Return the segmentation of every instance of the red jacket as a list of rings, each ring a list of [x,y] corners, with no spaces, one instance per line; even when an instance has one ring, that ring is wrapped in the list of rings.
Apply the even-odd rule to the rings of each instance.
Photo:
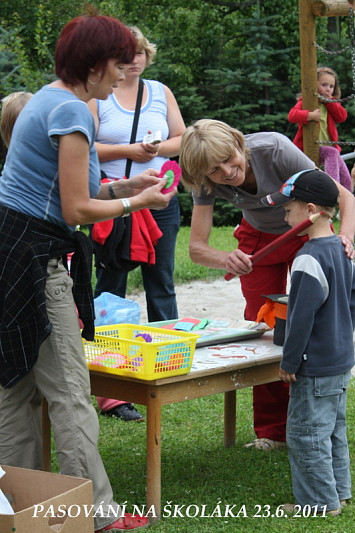
[[[159,228],[149,209],[142,209],[139,211],[131,213],[132,219],[131,237],[130,252],[131,260],[146,263],[149,265],[155,265],[155,247],[159,239],[163,234]]]
[[[327,111],[327,123],[329,136],[331,141],[336,142],[338,139],[338,133],[336,123],[344,122],[347,118],[347,112],[340,103],[336,102],[325,103]],[[294,107],[289,111],[288,118],[289,122],[298,124],[298,130],[293,141],[295,145],[303,151],[303,125],[308,123],[307,118],[309,110],[302,109],[302,98],[300,98]],[[333,145],[340,151],[341,151],[340,145]]]

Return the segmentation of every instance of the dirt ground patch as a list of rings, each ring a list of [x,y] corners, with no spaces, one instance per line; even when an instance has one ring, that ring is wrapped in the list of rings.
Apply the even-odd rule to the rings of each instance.
[[[245,303],[241,290],[239,278],[235,278],[230,281],[225,281],[222,275],[222,279],[210,282],[200,281],[195,281],[182,285],[176,285],[176,290],[179,318],[204,318],[217,319],[242,320]],[[142,323],[147,321],[145,293],[133,294],[126,297],[138,302],[141,308],[141,321]]]

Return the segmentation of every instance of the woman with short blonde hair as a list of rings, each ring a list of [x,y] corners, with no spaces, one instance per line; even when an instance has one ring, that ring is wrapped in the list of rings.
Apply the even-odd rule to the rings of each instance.
[[[300,171],[314,168],[314,163],[285,136],[276,132],[260,132],[244,135],[232,126],[217,120],[203,119],[188,127],[182,139],[179,163],[182,169],[182,180],[185,186],[192,191],[194,205],[192,214],[189,249],[192,261],[203,266],[224,270],[240,278],[243,295],[246,301],[245,320],[255,321],[260,307],[266,302],[263,295],[282,294],[286,292],[288,269],[296,253],[303,244],[301,236],[295,237],[254,265],[251,256],[272,242],[281,234],[290,229],[285,220],[285,213],[282,207],[271,209],[262,204],[261,199],[279,189],[289,177]],[[279,382],[254,387],[254,427],[257,438],[247,446],[267,451],[285,446],[287,410],[289,394],[287,383]],[[209,241],[213,223],[214,204],[217,197],[226,201],[225,210],[230,204],[242,210],[243,217],[233,234],[239,242],[232,251],[216,249],[209,245]],[[353,196],[337,182],[340,194],[341,224],[340,236],[348,256],[353,256]]]
[[[188,127],[182,139],[182,148],[180,158],[180,163],[183,169],[183,182],[187,189],[197,191],[203,186],[208,190],[212,189],[213,183],[207,175],[209,169],[215,160],[225,160],[230,158],[235,152],[236,148],[248,158],[249,156],[249,151],[245,144],[244,136],[240,131],[223,122],[214,120],[202,119]]]

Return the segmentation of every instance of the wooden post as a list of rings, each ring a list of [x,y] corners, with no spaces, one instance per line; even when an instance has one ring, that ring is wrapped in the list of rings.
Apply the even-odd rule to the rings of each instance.
[[[355,0],[299,0],[299,26],[300,48],[301,72],[301,89],[303,101],[303,109],[307,109],[312,111],[318,107],[317,86],[317,53],[314,44],[316,40],[315,17],[344,16],[348,15],[350,6],[355,10]],[[317,142],[319,134],[318,123],[311,121],[303,126],[304,151],[307,156],[314,161],[316,165],[319,165],[319,145]]]
[[[314,44],[316,41],[315,16],[312,12],[312,0],[299,0],[299,26],[300,48],[301,74],[301,88],[303,103],[303,108],[312,111],[318,107],[317,86],[317,53]],[[319,166],[319,146],[316,142],[319,136],[319,126],[315,121],[311,121],[303,126],[303,131],[304,153]]]
[[[147,484],[147,506],[148,510],[153,506],[155,510],[155,516],[150,518],[150,523],[154,523],[161,518],[161,412],[160,391],[148,390],[147,397]]]
[[[224,392],[224,446],[227,447],[234,446],[236,437],[236,403],[237,395],[236,390]]]

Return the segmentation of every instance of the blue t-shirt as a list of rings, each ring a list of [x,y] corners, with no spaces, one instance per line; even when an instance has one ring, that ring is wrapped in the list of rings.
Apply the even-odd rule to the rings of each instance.
[[[100,167],[94,143],[95,137],[95,129],[93,117],[86,104],[70,92],[62,89],[45,86],[34,95],[26,105],[16,121],[0,182],[0,203],[15,210],[58,225],[67,229],[72,229],[64,220],[62,215],[58,175],[58,140],[56,136],[64,135],[79,131],[83,133],[88,141],[90,153],[89,162],[89,189],[91,197],[96,197],[100,188]]]

